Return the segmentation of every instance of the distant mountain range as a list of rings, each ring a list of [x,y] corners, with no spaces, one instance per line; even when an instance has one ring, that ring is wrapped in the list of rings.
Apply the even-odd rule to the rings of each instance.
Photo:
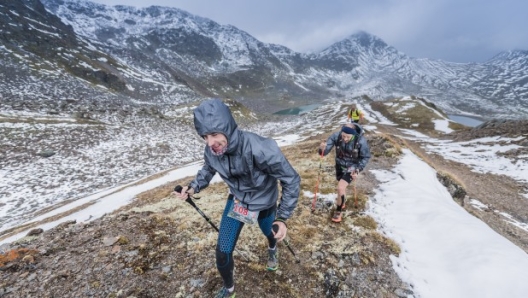
[[[3,0],[0,6],[0,95],[7,108],[24,109],[45,109],[55,112],[79,108],[105,111],[145,105],[163,106],[169,104],[183,103],[207,97],[227,97],[239,100],[260,111],[273,112],[283,108],[331,99],[354,98],[364,96],[374,100],[382,100],[396,96],[413,95],[424,98],[451,113],[467,112],[489,117],[523,118],[528,114],[528,51],[511,51],[501,53],[484,63],[453,63],[436,60],[411,58],[378,38],[365,32],[354,34],[318,53],[298,53],[280,45],[263,43],[236,27],[220,25],[214,21],[194,15],[179,9],[153,6],[141,9],[127,6],[108,6],[80,0]]]

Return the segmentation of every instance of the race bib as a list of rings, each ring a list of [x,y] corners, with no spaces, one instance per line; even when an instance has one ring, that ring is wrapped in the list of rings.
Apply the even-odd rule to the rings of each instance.
[[[229,211],[228,216],[241,222],[243,222],[249,224],[253,224],[257,223],[258,219],[259,212],[257,211],[250,211],[242,205],[239,201],[235,200],[233,204],[233,208]]]

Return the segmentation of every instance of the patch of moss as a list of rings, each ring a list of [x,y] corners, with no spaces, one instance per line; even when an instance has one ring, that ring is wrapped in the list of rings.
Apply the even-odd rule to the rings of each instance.
[[[369,230],[373,230],[377,229],[377,223],[372,217],[368,216],[363,216],[356,218],[354,221],[354,225],[362,227]]]
[[[379,243],[387,247],[391,252],[393,254],[396,256],[399,256],[401,252],[401,249],[399,245],[393,240],[384,236],[377,232],[375,232],[370,233],[370,234],[373,239]]]

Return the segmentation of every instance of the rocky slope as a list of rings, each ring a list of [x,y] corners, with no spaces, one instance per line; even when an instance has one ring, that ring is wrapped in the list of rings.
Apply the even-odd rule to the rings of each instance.
[[[30,237],[4,248],[9,251],[0,258],[1,297],[39,296],[44,297],[208,297],[222,284],[214,266],[214,248],[217,234],[194,209],[169,195],[173,186],[188,181],[176,181],[170,184],[143,194],[132,204],[114,213],[88,223],[67,222],[49,231],[33,231]],[[370,182],[359,185],[358,209],[350,202],[343,224],[337,226],[329,221],[331,214],[325,207],[310,213],[310,200],[301,200],[294,217],[289,222],[291,247],[301,261],[297,263],[285,246],[281,246],[281,270],[269,273],[264,269],[266,244],[257,227],[245,227],[235,253],[236,265],[237,294],[242,297],[346,297],[361,296],[404,297],[413,291],[409,285],[403,284],[393,270],[388,256],[400,252],[397,245],[377,232],[375,221],[361,212],[365,207],[367,196],[375,186],[371,175],[367,173],[364,180]],[[283,150],[302,177],[303,189],[310,189],[317,178],[318,157],[313,152],[319,142],[318,137]],[[213,219],[219,218],[226,191],[223,186],[213,185],[199,195],[198,206]],[[377,136],[369,136],[376,157],[369,168],[387,168],[397,160],[396,156],[386,152],[397,152],[387,139]],[[322,173],[321,192],[334,188],[333,165],[325,163]]]
[[[389,256],[401,253],[398,245],[378,232],[376,222],[363,212],[379,183],[369,171],[380,169],[389,170],[397,163],[401,147],[408,148],[437,170],[438,176],[453,196],[465,209],[485,222],[496,231],[528,252],[528,240],[527,233],[505,221],[499,213],[506,212],[522,222],[526,222],[528,217],[528,205],[520,194],[527,186],[510,178],[492,173],[480,174],[463,165],[427,151],[422,143],[403,137],[398,127],[406,127],[409,113],[400,119],[391,114],[391,108],[383,109],[373,103],[373,108],[393,120],[398,126],[377,124],[377,132],[367,131],[367,137],[373,156],[358,185],[357,208],[351,199],[342,224],[336,225],[330,221],[331,212],[322,203],[314,213],[310,212],[311,200],[302,197],[289,226],[289,243],[297,257],[292,255],[284,244],[280,245],[282,267],[276,272],[267,272],[264,268],[267,243],[257,227],[245,226],[235,252],[237,293],[241,297],[406,297],[413,294],[412,285],[403,283],[394,271]],[[0,247],[0,297],[210,297],[221,285],[221,280],[216,271],[214,261],[216,231],[190,206],[169,196],[175,184],[187,185],[189,177],[143,193],[133,202],[117,211],[87,223],[67,222],[47,231],[32,230],[25,239]],[[302,177],[302,190],[311,192],[319,176],[320,159],[314,152],[321,138],[325,138],[334,127],[322,128],[307,140],[282,149]],[[472,129],[466,129],[443,136],[450,139],[473,139],[498,133],[516,138],[524,134],[517,129],[521,123],[492,121]],[[220,216],[227,190],[221,184],[214,184],[197,196],[196,204],[216,223]],[[334,193],[334,167],[330,159],[326,159],[321,165],[321,193]],[[421,109],[416,111],[417,129],[424,133],[435,134]],[[468,202],[478,198],[487,208],[477,208]],[[520,137],[518,143],[526,150],[527,144]],[[349,188],[348,198],[354,198],[353,188]],[[399,108],[395,102],[385,107]],[[340,115],[326,116],[329,121]]]

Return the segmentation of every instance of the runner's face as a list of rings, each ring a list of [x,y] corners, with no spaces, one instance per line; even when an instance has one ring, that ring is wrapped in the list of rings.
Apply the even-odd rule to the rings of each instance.
[[[208,134],[203,137],[206,142],[206,143],[214,152],[219,153],[227,146],[227,139],[224,134],[218,133],[211,133],[213,134]]]
[[[354,137],[355,136],[351,134],[347,134],[343,132],[342,131],[341,136],[342,138],[345,143],[347,143],[353,139]]]

